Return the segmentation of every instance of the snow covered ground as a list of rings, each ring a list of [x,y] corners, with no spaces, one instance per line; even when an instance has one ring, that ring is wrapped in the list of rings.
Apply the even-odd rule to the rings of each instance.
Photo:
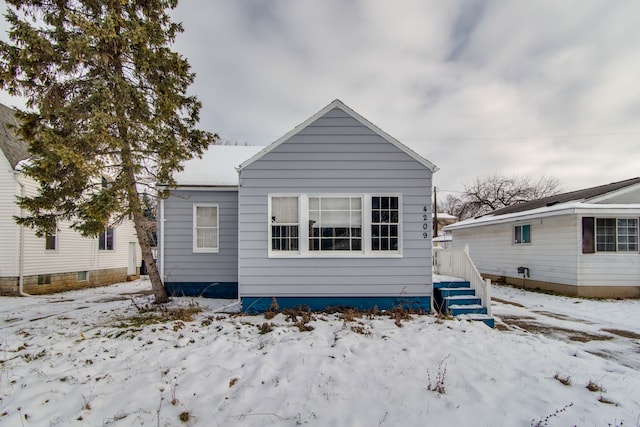
[[[481,324],[419,316],[400,322],[383,315],[350,319],[338,314],[315,314],[312,320],[297,318],[299,327],[281,313],[274,318],[217,313],[228,301],[183,298],[172,301],[174,306],[192,306],[197,302],[203,309],[192,321],[170,320],[145,325],[132,299],[142,308],[148,300],[149,282],[142,280],[114,286],[47,296],[0,299],[0,425],[15,426],[389,426],[640,426],[640,301],[588,300],[553,296],[494,286],[496,330]]]

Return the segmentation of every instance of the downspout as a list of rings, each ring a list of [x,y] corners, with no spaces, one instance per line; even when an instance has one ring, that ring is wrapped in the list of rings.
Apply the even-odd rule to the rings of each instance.
[[[24,232],[24,227],[23,225],[20,226],[19,249],[19,271],[18,288],[18,292],[20,296],[32,296],[24,291],[24,259],[25,255]],[[14,173],[14,178],[20,187],[20,193],[21,197],[25,197],[25,185],[19,180],[20,172],[16,170]],[[24,216],[22,207],[20,210],[20,217]]]

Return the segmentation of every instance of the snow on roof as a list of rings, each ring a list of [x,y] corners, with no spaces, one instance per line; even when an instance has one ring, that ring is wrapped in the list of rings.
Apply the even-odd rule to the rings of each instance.
[[[183,171],[175,174],[174,177],[178,186],[238,186],[238,174],[236,167],[253,156],[261,150],[265,148],[264,146],[239,146],[211,145],[201,158],[196,158],[185,162]]]

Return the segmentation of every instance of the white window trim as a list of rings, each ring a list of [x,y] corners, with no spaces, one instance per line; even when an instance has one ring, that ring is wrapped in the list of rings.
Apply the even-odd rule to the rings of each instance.
[[[612,256],[616,255],[618,256],[631,255],[637,256],[638,252],[637,250],[624,251],[618,250],[618,238],[619,236],[618,231],[618,227],[617,223],[619,219],[636,220],[637,227],[640,227],[640,219],[634,216],[633,217],[625,216],[595,216],[594,219],[594,228],[593,232],[594,244],[595,253],[602,255],[608,256]],[[598,244],[597,240],[598,236],[598,227],[597,223],[598,219],[613,219],[615,222],[615,251],[605,251],[598,250]],[[640,242],[638,242],[638,248],[640,251]]]
[[[218,204],[203,203],[193,203],[192,224],[192,248],[194,253],[219,253],[220,232],[219,221],[220,213],[220,209]],[[216,248],[198,248],[197,245],[197,207],[216,207],[216,225],[215,227],[217,231],[216,238]]]
[[[268,235],[267,244],[269,258],[403,258],[403,239],[404,207],[401,193],[268,193],[267,222]],[[309,233],[308,226],[302,226],[309,223],[309,199],[313,197],[360,197],[362,201],[362,251],[309,251]],[[398,233],[398,251],[373,251],[371,247],[371,197],[398,197],[399,214]],[[298,251],[282,251],[272,250],[271,203],[272,197],[298,197],[299,240],[298,245]]]

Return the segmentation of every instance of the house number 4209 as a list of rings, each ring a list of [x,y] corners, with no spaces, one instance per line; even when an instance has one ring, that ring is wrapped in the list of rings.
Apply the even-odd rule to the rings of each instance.
[[[423,206],[423,210],[426,214],[423,214],[423,225],[422,223],[423,232],[422,234],[424,239],[427,239],[429,236],[428,231],[429,233],[429,219],[428,210],[427,206]]]

